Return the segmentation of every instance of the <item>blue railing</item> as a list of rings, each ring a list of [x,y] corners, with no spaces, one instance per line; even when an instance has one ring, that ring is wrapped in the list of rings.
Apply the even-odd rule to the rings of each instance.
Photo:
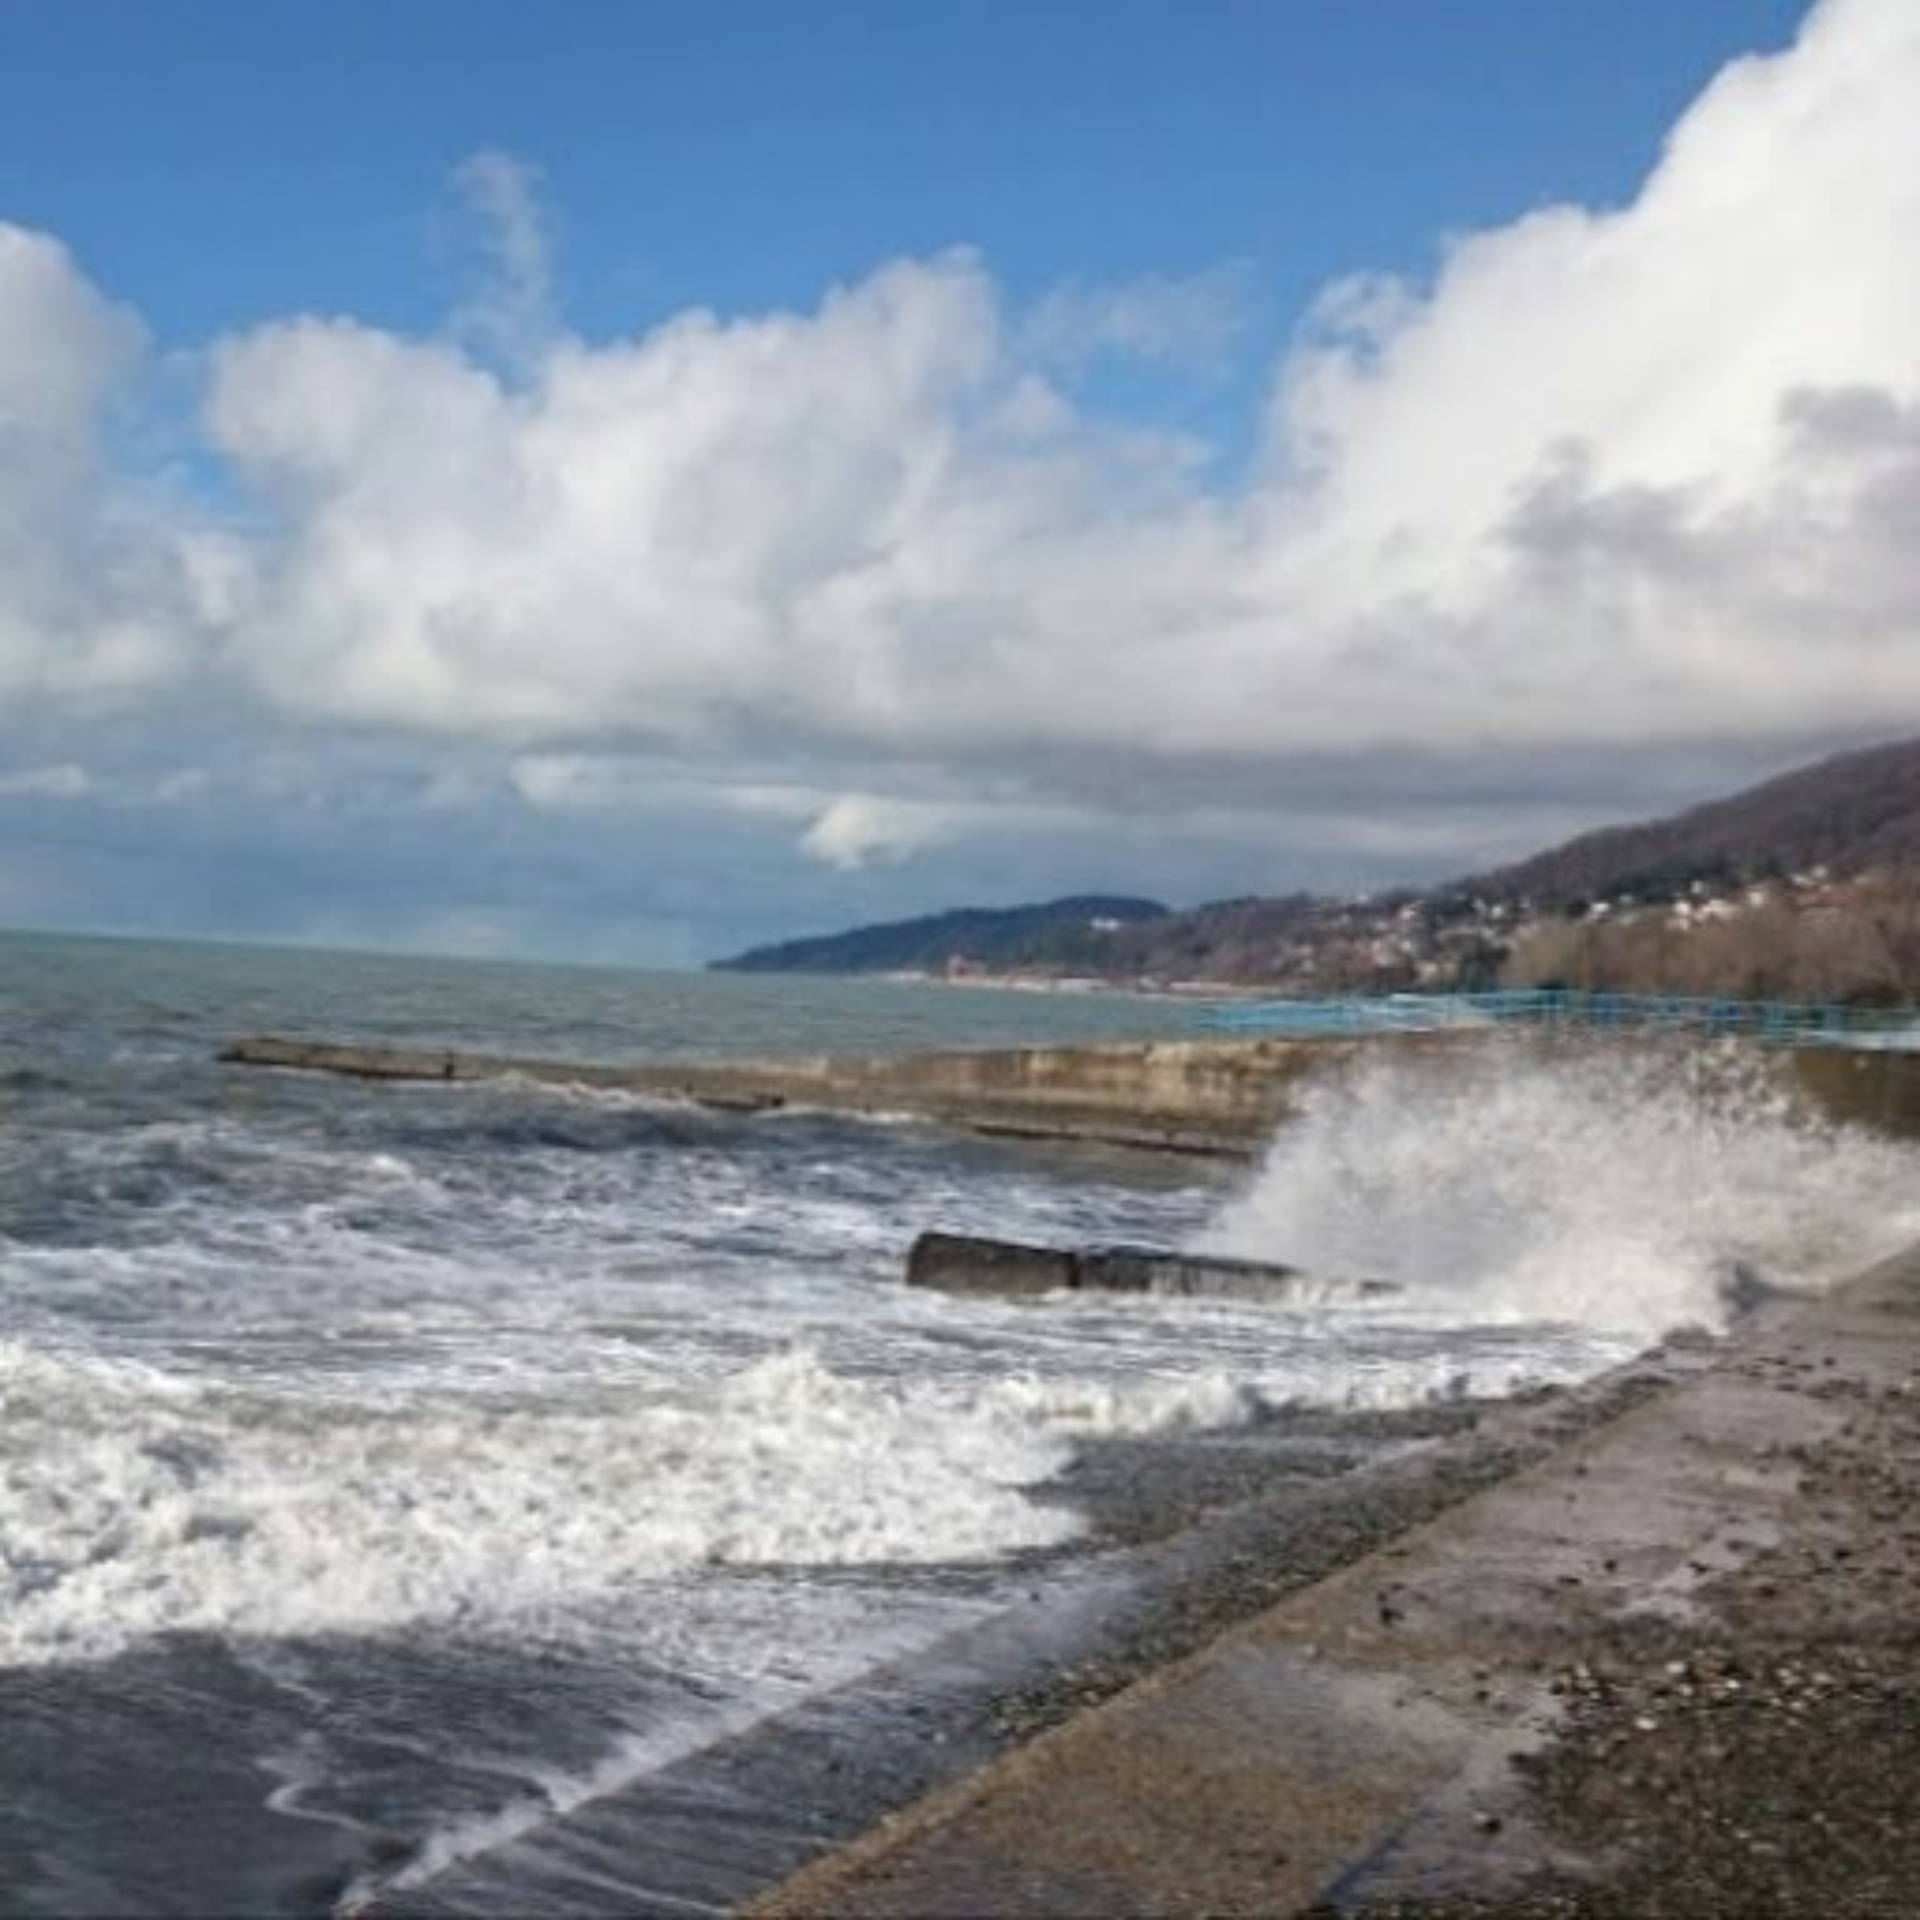
[[[1511,1025],[1646,1029],[1745,1036],[1773,1044],[1920,1048],[1920,1007],[1860,1008],[1828,1003],[1762,1002],[1728,998],[1531,989],[1438,995],[1400,994],[1372,997],[1221,1002],[1208,1006],[1200,1016],[1207,1027],[1234,1033],[1338,1037]]]

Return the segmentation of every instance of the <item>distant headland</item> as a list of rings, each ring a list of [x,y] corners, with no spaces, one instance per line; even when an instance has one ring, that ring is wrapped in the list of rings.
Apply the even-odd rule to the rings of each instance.
[[[1903,1005],[1920,997],[1920,739],[1840,754],[1674,816],[1590,832],[1514,864],[1429,887],[1342,897],[1306,893],[1225,900],[1178,912],[1152,900],[1091,894],[1008,908],[970,908],[757,947],[713,964],[732,971],[897,974],[1003,984],[1116,986],[1154,991],[1224,987],[1312,994],[1458,990],[1517,984]]]

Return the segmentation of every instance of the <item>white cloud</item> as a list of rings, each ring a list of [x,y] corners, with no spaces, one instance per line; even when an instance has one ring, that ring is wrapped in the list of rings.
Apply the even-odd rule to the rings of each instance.
[[[1237,501],[1192,492],[1183,449],[1074,415],[1024,361],[983,268],[966,257],[890,264],[807,312],[728,321],[693,313],[632,342],[551,344],[532,384],[514,391],[452,347],[339,324],[287,323],[227,344],[217,360],[211,419],[224,452],[285,507],[284,540],[242,651],[263,686],[291,708],[457,733],[714,750],[761,738],[967,763],[1065,746],[1157,757],[1372,751],[1415,740],[1450,751],[1867,726],[1920,694],[1920,652],[1889,641],[1914,608],[1913,567],[1894,535],[1920,473],[1914,413],[1920,296],[1920,16],[1899,0],[1829,0],[1789,54],[1731,66],[1683,120],[1637,200],[1615,213],[1561,207],[1452,243],[1429,290],[1380,280],[1334,289],[1277,383],[1267,478]],[[1192,327],[1212,295],[1153,287],[1098,302],[1069,289],[1053,310],[1148,350]],[[513,169],[496,159],[482,176],[530,276],[539,260]],[[1879,414],[1872,445],[1832,427],[1837,394]]]
[[[1684,118],[1635,204],[1611,215],[1564,207],[1456,243],[1424,298],[1403,287],[1335,290],[1321,331],[1290,364],[1280,388],[1271,451],[1277,481],[1262,504],[1261,572],[1270,603],[1318,630],[1330,693],[1356,668],[1408,674],[1432,727],[1465,739],[1620,738],[1691,730],[1788,731],[1810,695],[1825,724],[1867,723],[1920,690],[1920,655],[1886,658],[1884,620],[1912,610],[1912,574],[1884,568],[1871,496],[1887,479],[1850,449],[1823,473],[1819,507],[1809,498],[1804,423],[1808,396],[1864,390],[1897,415],[1919,393],[1920,253],[1899,237],[1920,227],[1920,13],[1896,0],[1829,0],[1788,55],[1731,65]],[[1804,623],[1822,599],[1846,610],[1849,634],[1811,642]],[[1920,444],[1909,430],[1875,456],[1912,469]],[[1862,602],[1860,565],[1872,556],[1872,590]]]
[[[484,267],[480,287],[456,317],[455,331],[481,355],[514,374],[532,367],[559,332],[554,308],[550,241],[540,200],[538,171],[510,153],[490,148],[471,155],[454,172],[453,185],[477,220]]]
[[[713,767],[601,753],[561,753],[517,755],[507,769],[507,785],[522,802],[539,814],[576,819],[655,821],[669,817],[697,824],[725,817],[788,833],[801,829],[793,843],[808,858],[843,872],[892,865],[963,838],[992,838],[1038,831],[1085,830],[1097,817],[1076,809],[1028,800],[1016,791],[964,794],[923,773],[904,779],[896,792],[839,791],[798,780],[780,780],[730,772],[717,777]]]
[[[239,655],[267,691],[293,709],[449,732],[544,740],[583,735],[660,741],[768,727],[839,728],[848,704],[868,708],[865,731],[883,730],[894,709],[884,652],[899,636],[834,619],[830,603],[870,575],[927,564],[926,519],[997,517],[982,466],[959,456],[959,442],[992,437],[963,418],[991,341],[991,293],[977,267],[952,261],[894,267],[829,298],[817,314],[732,322],[691,314],[643,340],[597,349],[562,344],[546,360],[537,392],[514,394],[455,350],[340,323],[291,322],[227,343],[216,357],[210,421],[221,451],[281,509],[284,545],[270,558],[259,616],[238,635]]]
[[[1187,277],[1149,276],[1115,285],[1068,281],[1041,298],[1021,329],[1020,345],[1043,363],[1071,367],[1105,356],[1204,368],[1228,354],[1247,327],[1251,274],[1244,265],[1230,265]]]
[[[977,815],[974,808],[856,792],[836,796],[820,813],[801,839],[801,847],[809,856],[829,866],[850,870],[873,864],[897,863],[910,855],[957,838]]]
[[[112,473],[105,444],[109,408],[142,359],[144,340],[136,320],[93,289],[56,239],[0,222],[0,693],[12,718],[44,705],[109,708],[169,680],[197,642],[197,617],[182,555],[195,535],[160,523]]]
[[[1257,474],[1235,494],[1202,482],[1190,444],[1091,415],[1051,375],[1079,354],[1208,352],[1237,319],[1234,278],[1062,291],[1011,319],[985,266],[966,254],[885,263],[806,310],[731,317],[690,311],[640,337],[589,343],[560,329],[533,176],[509,155],[479,155],[458,179],[490,234],[490,292],[438,337],[406,337],[346,319],[290,318],[222,340],[209,355],[206,433],[255,519],[227,538],[133,516],[103,462],[100,418],[139,338],[51,241],[0,228],[0,429],[23,455],[0,466],[0,574],[0,691],[71,705],[179,677],[308,729],[379,730],[501,759],[524,806],[552,813],[703,804],[800,835],[804,852],[847,871],[1036,822],[1293,807],[1373,851],[1364,819],[1402,820],[1410,858],[1434,840],[1415,823],[1463,764],[1549,808],[1571,774],[1650,750],[1766,756],[1901,724],[1920,700],[1920,11],[1907,0],[1822,0],[1794,49],[1730,66],[1679,123],[1636,197],[1620,209],[1557,207],[1451,242],[1425,284],[1378,275],[1332,288],[1274,373]],[[1391,813],[1348,804],[1371,781],[1392,785]]]

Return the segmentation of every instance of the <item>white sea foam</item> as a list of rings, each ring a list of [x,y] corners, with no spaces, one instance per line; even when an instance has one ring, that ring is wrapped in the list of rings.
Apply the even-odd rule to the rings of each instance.
[[[1716,1321],[1736,1266],[1783,1285],[1818,1285],[1919,1232],[1911,1152],[1804,1123],[1763,1075],[1702,1055],[1548,1053],[1491,1045],[1469,1055],[1386,1054],[1310,1094],[1307,1110],[1204,1235],[1210,1247],[1405,1289],[1379,1298],[1336,1285],[1289,1302],[1076,1297],[1043,1305],[951,1300],[897,1284],[907,1225],[942,1218],[1044,1237],[1111,1234],[1097,1190],[969,1164],[893,1141],[869,1162],[837,1146],[760,1165],[744,1154],[513,1148],[475,1164],[406,1139],[369,1153],[306,1156],[295,1190],[216,1183],[118,1243],[4,1250],[13,1337],[0,1343],[0,1660],[92,1659],[175,1629],[267,1636],[450,1623],[482,1632],[586,1634],[639,1585],[706,1568],[879,1566],[989,1558],[1067,1538],[1072,1514],[1031,1496],[1086,1440],[1232,1424],[1288,1403],[1381,1407],[1507,1391],[1591,1373],[1676,1323]],[[1122,1231],[1195,1216],[1197,1192],[1145,1198]]]
[[[1819,1288],[1910,1241],[1920,1229],[1913,1150],[1817,1122],[1794,1106],[1777,1075],[1748,1053],[1687,1047],[1592,1046],[1524,1040],[1435,1055],[1384,1049],[1308,1089],[1300,1118],[1278,1135],[1256,1177],[1198,1239],[1207,1251],[1294,1262],[1312,1270],[1392,1281],[1407,1289],[1407,1313],[1557,1322],[1653,1337],[1682,1325],[1723,1325],[1731,1282],[1743,1274],[1780,1287]]]
[[[12,1661],[98,1657],[163,1630],[207,1629],[244,1634],[374,1630],[423,1619],[536,1627],[579,1616],[633,1582],[696,1566],[835,1565],[975,1557],[1064,1538],[1071,1517],[1028,1501],[1020,1490],[1061,1467],[1066,1442],[1040,1422],[989,1406],[972,1411],[901,1382],[844,1380],[804,1351],[775,1356],[701,1389],[592,1412],[516,1411],[460,1400],[399,1413],[303,1408],[219,1392],[156,1391],[138,1372],[60,1362],[12,1347],[0,1351],[5,1566],[0,1567],[0,1654]]]
[[[1024,1370],[983,1364],[852,1377],[795,1348],[723,1373],[539,1407],[457,1392],[394,1409],[192,1385],[131,1363],[65,1358],[0,1344],[0,1661],[95,1660],[167,1631],[202,1630],[241,1636],[383,1631],[423,1622],[520,1635],[586,1633],[636,1587],[700,1569],[847,1567],[978,1560],[1070,1539],[1080,1524],[1068,1509],[1028,1497],[1087,1439],[1232,1424],[1281,1402],[1384,1405],[1512,1386],[1598,1365],[1607,1355],[1500,1353],[1473,1365],[1431,1351],[1318,1351],[1295,1340],[1263,1353],[1254,1309],[1239,1320],[1161,1315],[1150,1329],[1111,1328],[1075,1354],[1069,1327],[1028,1351]]]

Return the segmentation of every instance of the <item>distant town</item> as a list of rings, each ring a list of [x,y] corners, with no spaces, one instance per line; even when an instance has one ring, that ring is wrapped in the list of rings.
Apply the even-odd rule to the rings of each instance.
[[[895,976],[1057,991],[1113,989],[1171,993],[1266,992],[1283,995],[1469,991],[1517,985],[1844,1000],[1865,1004],[1904,1002],[1920,980],[1920,898],[1887,873],[1840,880],[1820,867],[1733,887],[1695,879],[1673,898],[1648,898],[1629,892],[1600,897],[1568,911],[1543,911],[1527,900],[1397,893],[1290,903],[1276,916],[1268,903],[1244,903],[1238,937],[1220,943],[1214,970],[1183,976],[1123,964],[1134,924],[1096,916],[1084,923],[1087,934],[1112,946],[1112,965],[1075,973],[1045,962],[997,965],[957,949],[936,969],[900,968]],[[1283,923],[1263,942],[1256,922],[1275,917]]]

